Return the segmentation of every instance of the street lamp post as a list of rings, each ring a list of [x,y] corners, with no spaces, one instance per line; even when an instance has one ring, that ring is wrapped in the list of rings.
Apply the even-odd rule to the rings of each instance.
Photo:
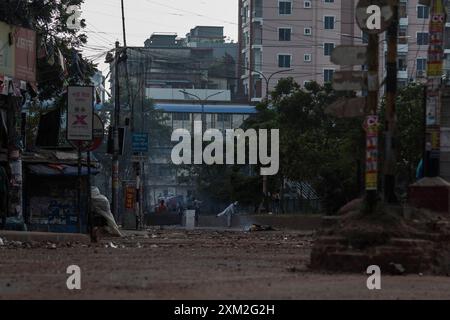
[[[266,83],[266,93],[265,97],[267,101],[269,100],[270,90],[269,88],[271,79],[276,75],[279,74],[294,71],[293,69],[280,70],[269,75],[269,77],[268,77],[263,73],[259,71],[250,69],[247,69],[251,72],[254,72],[261,76],[265,81]]]
[[[185,90],[180,90],[178,91],[186,95],[191,96],[195,98],[199,101],[201,102],[201,106],[202,110],[201,112],[202,122],[202,130],[205,131],[206,126],[205,109],[205,102],[206,102],[211,98],[215,96],[219,95],[225,92],[225,91],[218,92],[214,94],[208,96],[204,99],[203,99],[196,95],[188,92]]]
[[[248,69],[252,72],[254,72],[261,76],[265,81],[266,83],[266,94],[265,98],[268,103],[269,100],[270,90],[269,88],[271,79],[276,75],[279,74],[289,72],[294,70],[292,69],[288,69],[275,72],[269,75],[269,77],[268,77],[263,73],[259,71]],[[263,189],[264,199],[263,204],[267,212],[268,212],[268,180],[267,176],[263,176]]]

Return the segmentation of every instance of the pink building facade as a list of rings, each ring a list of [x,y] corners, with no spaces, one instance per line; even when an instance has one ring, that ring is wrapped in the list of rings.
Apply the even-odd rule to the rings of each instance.
[[[239,0],[239,29],[241,84],[242,93],[251,101],[259,101],[266,96],[266,84],[269,79],[269,90],[273,89],[280,78],[292,77],[301,85],[312,80],[322,84],[331,81],[335,71],[340,70],[340,67],[330,62],[332,50],[339,45],[361,45],[365,43],[366,38],[356,24],[355,15],[357,0]],[[426,72],[426,63],[428,44],[429,8],[418,4],[420,0],[400,0],[399,16],[400,20],[398,54],[398,79],[400,85],[416,80],[424,79]],[[382,34],[380,49],[380,75],[384,74],[385,56],[387,47]],[[365,66],[355,66],[355,70],[361,70]]]

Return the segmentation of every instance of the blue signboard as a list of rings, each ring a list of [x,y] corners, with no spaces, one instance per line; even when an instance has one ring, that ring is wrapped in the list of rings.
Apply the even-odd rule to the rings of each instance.
[[[132,143],[132,149],[134,153],[147,153],[149,150],[149,137],[147,133],[135,133],[133,134]]]

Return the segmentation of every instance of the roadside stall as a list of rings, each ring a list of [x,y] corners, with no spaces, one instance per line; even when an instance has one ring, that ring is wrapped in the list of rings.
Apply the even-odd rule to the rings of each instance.
[[[84,158],[82,162],[81,176],[78,176],[77,153],[47,151],[43,153],[24,155],[25,180],[24,201],[25,212],[24,217],[29,231],[68,233],[88,233],[88,217],[90,198],[90,184],[87,164]],[[91,169],[91,175],[99,172],[95,165]]]

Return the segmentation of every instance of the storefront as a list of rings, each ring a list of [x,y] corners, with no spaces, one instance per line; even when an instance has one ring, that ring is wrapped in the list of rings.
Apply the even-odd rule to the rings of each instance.
[[[29,231],[68,233],[88,233],[90,193],[90,182],[88,174],[88,168],[84,162],[81,171],[81,176],[78,176],[78,166],[70,161],[62,162],[55,164],[56,160],[52,163],[46,162],[37,163],[37,159],[29,160],[24,160],[24,172],[25,176],[24,185],[24,214],[25,222]],[[99,170],[92,166],[91,171],[91,175],[98,174]],[[72,155],[68,153],[65,155]]]

